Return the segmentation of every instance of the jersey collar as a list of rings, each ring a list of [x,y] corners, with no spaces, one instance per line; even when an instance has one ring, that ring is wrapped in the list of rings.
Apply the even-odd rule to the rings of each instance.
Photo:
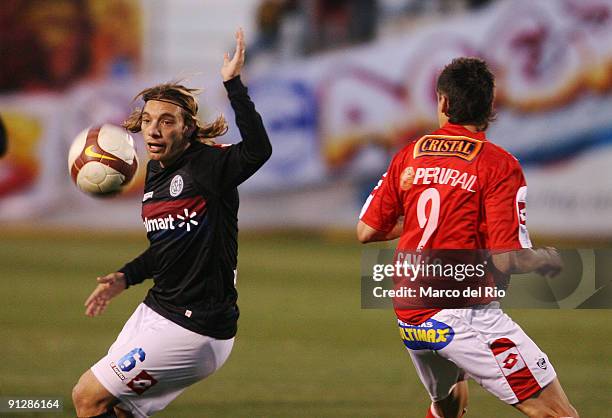
[[[487,141],[486,135],[484,131],[477,132],[473,132],[467,129],[462,125],[455,124],[448,122],[440,129],[451,134],[455,136],[465,136],[476,139],[482,141]]]

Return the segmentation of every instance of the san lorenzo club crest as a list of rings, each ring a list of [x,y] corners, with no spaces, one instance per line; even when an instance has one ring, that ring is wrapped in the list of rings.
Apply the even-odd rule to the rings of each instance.
[[[169,191],[171,196],[174,197],[178,196],[182,191],[183,189],[183,180],[181,176],[179,175],[175,175],[177,176],[174,176],[171,182]]]

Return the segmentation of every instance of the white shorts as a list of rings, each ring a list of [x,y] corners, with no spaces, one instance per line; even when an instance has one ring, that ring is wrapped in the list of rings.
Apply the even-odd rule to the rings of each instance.
[[[441,400],[447,397],[455,384],[467,377],[471,377],[484,388],[504,402],[514,404],[529,398],[550,383],[557,376],[548,358],[517,324],[499,308],[498,301],[485,306],[471,309],[443,309],[421,325],[415,326],[398,321],[401,336],[409,352],[418,374],[433,401]]]
[[[144,304],[140,304],[125,325],[106,355],[90,369],[104,387],[114,396],[120,400],[118,407],[132,412],[135,417],[147,417],[164,408],[190,385],[210,375],[221,367],[227,359],[232,349],[234,339],[220,340],[198,334],[184,328],[161,316]]]

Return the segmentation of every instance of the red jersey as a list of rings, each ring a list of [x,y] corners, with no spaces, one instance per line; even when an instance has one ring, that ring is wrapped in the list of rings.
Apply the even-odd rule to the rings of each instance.
[[[517,159],[500,147],[487,141],[484,132],[473,133],[460,125],[448,123],[440,129],[409,144],[396,154],[386,172],[365,203],[359,219],[377,231],[391,232],[400,217],[404,216],[404,224],[397,250],[449,249],[505,251],[532,247],[525,223],[526,219],[525,203],[527,190],[523,172]],[[396,315],[404,322],[418,324],[432,317],[440,309],[402,309],[396,307]]]

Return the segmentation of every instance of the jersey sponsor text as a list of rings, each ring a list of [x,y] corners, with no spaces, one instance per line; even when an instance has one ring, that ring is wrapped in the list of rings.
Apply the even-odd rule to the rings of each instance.
[[[465,160],[470,161],[476,157],[482,147],[482,141],[464,136],[427,135],[418,140],[414,150],[414,158],[427,155],[432,156],[453,156],[461,158]]]
[[[456,188],[458,186],[464,190],[475,192],[474,187],[477,180],[477,176],[472,174],[455,169],[440,167],[419,167],[416,170],[412,184],[417,185],[417,184],[428,185],[432,184],[449,185]]]
[[[152,219],[144,218],[143,223],[145,227],[147,232],[153,232],[161,230],[175,230],[175,224],[174,226],[175,218],[170,214],[165,217]]]

